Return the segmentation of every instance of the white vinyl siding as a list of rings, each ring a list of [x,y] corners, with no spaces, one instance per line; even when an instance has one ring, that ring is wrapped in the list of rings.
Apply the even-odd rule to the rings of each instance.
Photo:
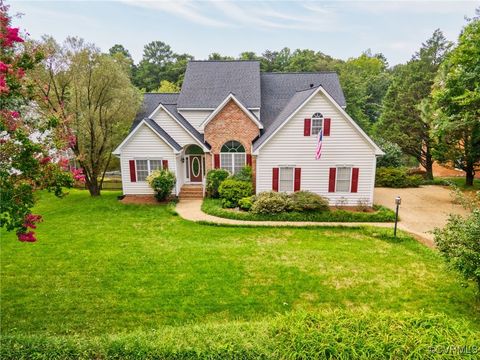
[[[338,167],[336,173],[336,181],[335,192],[350,192],[351,188],[351,174],[352,168],[350,167]]]
[[[256,187],[257,193],[264,191],[270,191],[272,187],[272,168],[281,167],[282,164],[290,164],[294,167],[302,168],[302,189],[314,192],[326,197],[332,206],[347,199],[345,205],[356,206],[359,200],[366,201],[371,205],[373,197],[376,158],[373,148],[334,105],[322,94],[318,93],[295,114],[259,151],[257,158]],[[359,167],[358,193],[328,193],[329,177],[329,168],[346,167]],[[331,135],[323,137],[322,155],[320,160],[315,160],[315,151],[317,143],[317,135],[304,136],[304,118],[310,118],[317,111],[325,117],[331,118]]]
[[[173,119],[169,114],[162,109],[160,109],[153,115],[152,119],[170,135],[179,145],[184,146],[190,144],[198,144],[198,142],[179,124],[177,120]]]
[[[130,182],[130,173],[129,160],[156,160],[160,159],[167,160],[169,165],[169,169],[177,175],[176,168],[176,157],[172,148],[146,125],[142,125],[140,129],[136,132],[122,148],[120,157],[122,178],[123,194],[153,194],[152,190],[146,181],[142,181]],[[178,187],[174,192],[178,193]]]
[[[204,132],[200,129],[200,125],[204,122],[213,111],[214,110],[184,110],[179,112],[182,116],[194,126],[199,132],[203,133]]]
[[[279,170],[279,191],[282,192],[293,192],[294,188],[294,168],[292,167],[280,167]]]

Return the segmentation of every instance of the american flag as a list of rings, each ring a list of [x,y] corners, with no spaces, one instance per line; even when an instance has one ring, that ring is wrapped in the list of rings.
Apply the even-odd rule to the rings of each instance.
[[[317,160],[319,160],[321,156],[322,145],[323,139],[323,129],[319,131],[317,139],[317,145],[316,149],[315,158]]]

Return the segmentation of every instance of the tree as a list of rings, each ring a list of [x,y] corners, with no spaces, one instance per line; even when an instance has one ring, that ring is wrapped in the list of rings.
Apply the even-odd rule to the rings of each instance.
[[[234,60],[234,57],[221,55],[222,54],[214,52],[208,56],[208,60]]]
[[[367,51],[357,58],[348,59],[345,63],[339,66],[340,74],[340,81],[345,94],[347,105],[346,110],[359,125],[369,133],[371,126],[377,122],[381,112],[381,105],[389,85],[390,81],[390,76],[387,70],[388,64],[385,58],[382,54],[378,54],[372,55],[370,51]]]
[[[442,162],[450,161],[466,172],[466,185],[472,187],[476,168],[480,166],[480,19],[475,18],[463,30],[459,38],[457,47],[449,54],[442,65],[433,90],[433,96],[438,112],[435,122],[434,133],[438,138],[441,145],[436,153],[438,160]]]
[[[78,161],[84,170],[86,184],[92,196],[98,196],[103,183],[104,176],[111,160],[114,148],[126,134],[131,122],[137,111],[140,103],[140,95],[130,81],[125,67],[111,56],[102,53],[92,45],[86,44],[81,39],[69,38],[61,48],[53,39],[45,39],[45,46],[49,48],[48,56],[36,72],[37,95],[39,99],[46,99],[41,104],[42,110],[48,114],[54,114],[67,122],[75,136],[75,141],[71,141],[70,145]]]
[[[193,59],[193,56],[186,54],[177,54],[172,51],[170,46],[161,41],[154,41],[145,45],[142,59],[135,70],[134,81],[136,86],[147,91],[151,91],[157,88],[162,80],[166,80],[181,85],[188,61]]]
[[[68,169],[68,159],[59,156],[59,150],[66,148],[69,134],[58,117],[41,117],[36,110],[29,84],[31,71],[35,65],[41,61],[42,55],[38,49],[33,50],[24,45],[24,40],[19,34],[19,29],[12,27],[7,6],[0,2],[0,164],[0,226],[8,231],[16,231],[19,241],[36,242],[34,230],[37,222],[41,221],[41,216],[32,214],[31,210],[35,202],[35,192],[42,189],[53,191],[58,198],[64,195],[62,187],[73,185],[73,178]],[[81,170],[74,170],[77,179],[81,180]]]
[[[375,128],[376,133],[385,139],[398,144],[406,154],[414,157],[426,170],[426,175],[428,179],[433,179],[433,158],[432,153],[434,142],[431,134],[432,124],[432,118],[424,101],[428,101],[433,83],[439,67],[451,45],[440,30],[436,30],[430,39],[423,43],[421,48],[408,63],[394,68],[391,82],[383,101],[383,111]]]
[[[175,93],[179,92],[180,88],[175,84],[167,80],[162,80],[160,84],[160,87],[154,92],[163,93]]]

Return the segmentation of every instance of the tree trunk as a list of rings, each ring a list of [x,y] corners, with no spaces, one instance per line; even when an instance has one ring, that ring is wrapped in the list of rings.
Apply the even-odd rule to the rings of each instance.
[[[91,196],[100,196],[101,194],[101,190],[100,186],[96,177],[95,178],[86,180],[86,185],[89,191]]]
[[[426,179],[431,180],[433,180],[433,161],[431,153],[430,154],[430,149],[427,149],[425,161]]]
[[[467,163],[467,166],[465,170],[466,174],[466,186],[473,186],[474,181],[474,177],[475,173],[473,164],[471,163]]]

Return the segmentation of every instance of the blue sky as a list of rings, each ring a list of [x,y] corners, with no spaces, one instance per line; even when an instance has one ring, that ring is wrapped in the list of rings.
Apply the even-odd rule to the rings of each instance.
[[[169,44],[175,52],[192,54],[197,59],[204,59],[213,52],[234,56],[246,50],[262,53],[265,49],[278,50],[286,46],[292,49],[303,48],[313,49],[342,59],[357,56],[369,47],[373,52],[383,52],[391,65],[407,61],[436,28],[440,28],[450,40],[454,41],[465,23],[464,16],[474,16],[474,9],[480,6],[480,1],[181,1],[138,1],[134,0],[114,1],[7,1],[13,13],[18,12],[25,14],[20,18],[13,20],[15,24],[30,33],[33,38],[38,38],[43,34],[53,35],[59,42],[69,35],[80,36],[105,50],[117,43],[124,45],[131,53],[137,63],[141,58],[144,44],[154,40],[160,40]]]

